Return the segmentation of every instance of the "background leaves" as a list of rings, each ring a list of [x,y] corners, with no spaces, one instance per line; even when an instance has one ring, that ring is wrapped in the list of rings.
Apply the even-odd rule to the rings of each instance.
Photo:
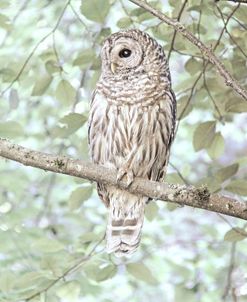
[[[88,160],[87,131],[86,123],[90,99],[100,73],[100,50],[102,42],[110,33],[129,27],[139,28],[148,32],[157,39],[168,55],[174,90],[177,98],[179,123],[168,169],[167,181],[171,183],[206,185],[209,189],[246,200],[247,150],[247,112],[246,102],[242,100],[227,87],[212,65],[207,63],[199,50],[177,34],[173,42],[173,29],[128,1],[83,0],[59,1],[17,1],[1,0],[0,5],[0,135],[37,150]],[[104,252],[104,242],[99,243],[105,232],[107,212],[97,196],[94,185],[81,179],[52,174],[22,166],[0,158],[0,302],[22,301],[26,298],[38,293],[31,301],[100,301],[104,302],[116,300],[120,302],[163,301],[175,302],[179,301],[202,302],[221,301],[223,294],[226,301],[232,301],[232,293],[236,293],[235,301],[246,302],[245,278],[240,271],[246,271],[246,222],[210,213],[155,201],[147,205],[141,247],[131,259],[119,259]],[[180,21],[207,45],[212,47],[217,55],[245,88],[247,83],[246,54],[246,33],[247,7],[226,1],[204,1],[191,0],[186,2]],[[155,7],[176,19],[181,11],[182,1],[171,0],[167,1],[148,1]],[[233,282],[229,284],[227,276],[231,274]],[[235,283],[235,275],[243,281]]]

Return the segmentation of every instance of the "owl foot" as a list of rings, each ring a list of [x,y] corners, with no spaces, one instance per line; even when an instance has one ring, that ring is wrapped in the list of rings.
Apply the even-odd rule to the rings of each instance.
[[[129,187],[132,183],[134,179],[134,175],[133,171],[129,170],[130,169],[120,168],[118,171],[117,176],[117,180],[118,184],[123,178],[125,178],[127,187]]]

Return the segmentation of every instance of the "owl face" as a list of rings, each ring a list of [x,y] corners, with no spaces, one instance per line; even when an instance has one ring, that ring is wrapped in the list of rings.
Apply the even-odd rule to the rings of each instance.
[[[106,39],[103,45],[101,53],[102,67],[102,77],[118,80],[122,79],[126,79],[131,76],[138,77],[139,75],[152,73],[164,73],[165,65],[165,56],[161,46],[151,37],[146,33],[136,29],[131,29],[118,32],[113,34]]]
[[[129,31],[124,31],[113,34],[105,40],[102,50],[101,54],[102,64],[102,68],[105,73],[110,74],[125,74],[135,70],[140,67],[143,62],[144,56],[145,58],[145,53],[143,48],[143,44],[140,38],[141,38],[140,31],[136,30],[127,30]]]

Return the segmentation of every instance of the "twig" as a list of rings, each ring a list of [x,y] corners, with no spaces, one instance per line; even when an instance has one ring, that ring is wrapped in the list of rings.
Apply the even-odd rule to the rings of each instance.
[[[233,90],[241,96],[247,101],[247,92],[239,83],[229,72],[222,63],[217,57],[212,50],[203,43],[194,35],[190,31],[185,28],[185,26],[176,20],[170,18],[164,14],[150,6],[148,3],[141,0],[128,0],[143,8],[164,22],[176,29],[180,33],[188,40],[197,47],[199,48],[202,53],[212,64],[216,66],[217,70],[224,79],[226,85],[232,87]]]
[[[200,3],[199,15],[199,19],[197,25],[197,30],[198,38],[200,39],[201,38],[200,35],[200,29],[201,25],[202,13],[201,7],[203,3],[203,0],[201,0]]]
[[[210,91],[210,89],[208,87],[206,77],[204,72],[203,74],[203,78],[204,86],[214,106],[216,111],[217,111],[219,118],[220,122],[224,123],[223,122],[223,117],[217,104],[216,103],[216,102]]]
[[[240,3],[245,4],[247,4],[247,0],[215,0],[215,2],[224,2],[222,1],[227,2],[225,1],[232,2],[242,4]]]
[[[6,93],[5,92],[9,90],[20,77],[25,69],[27,65],[38,48],[44,41],[56,31],[66,10],[71,0],[69,0],[64,7],[57,21],[54,28],[39,41],[35,46],[27,58],[17,74],[10,84],[1,92],[0,96],[2,96]]]
[[[25,299],[25,301],[29,301],[43,293],[45,293],[52,287],[61,280],[62,280],[67,276],[76,271],[81,267],[81,265],[92,257],[96,249],[101,243],[104,240],[105,236],[93,247],[93,248],[89,253],[89,254],[83,257],[75,264],[69,268],[59,277],[51,282],[48,286],[36,293]]]
[[[225,301],[228,295],[230,290],[232,287],[232,275],[234,268],[235,263],[236,246],[236,244],[238,243],[234,242],[231,244],[230,261],[229,267],[227,275],[227,281],[226,286],[224,292],[222,296],[222,299]]]
[[[190,185],[188,181],[184,178],[182,174],[176,166],[170,162],[169,164],[177,173],[180,178],[186,185]]]
[[[172,39],[171,44],[167,57],[167,61],[169,62],[171,54],[174,48],[175,41],[177,32],[175,29],[173,35]],[[180,21],[182,14],[188,1],[189,0],[185,0],[182,5],[177,17],[177,21]]]
[[[175,133],[177,133],[180,123],[180,122],[190,103],[194,93],[195,88],[201,77],[203,74],[205,77],[205,72],[208,65],[209,65],[209,61],[206,62],[206,64],[204,59],[204,65],[203,69],[196,79],[192,87],[191,88],[191,92],[183,110],[178,118],[178,122],[177,124]],[[237,6],[228,17],[226,21],[214,46],[212,49],[213,52],[215,52],[220,43],[222,37],[227,25],[231,18],[239,7],[240,6]],[[216,103],[215,104],[216,106]]]
[[[173,185],[151,181],[139,178],[135,178],[134,182],[128,187],[125,180],[118,182],[116,177],[117,173],[113,170],[102,166],[78,160],[73,159],[63,156],[58,156],[32,150],[10,142],[5,139],[0,139],[0,156],[19,162],[25,165],[34,167],[48,171],[69,175],[116,186],[129,191],[135,194],[140,194],[157,200],[158,199],[175,203],[203,209],[247,220],[247,207],[246,202],[233,199],[229,197],[218,194],[210,194],[207,188],[205,187],[196,188],[192,186],[178,185]]]
[[[77,12],[74,7],[70,2],[69,5],[73,13],[77,19],[84,27],[90,34],[91,32],[89,28],[86,23],[85,23]]]
[[[120,3],[123,10],[126,15],[127,16],[128,16],[133,26],[134,24],[135,26],[135,22],[132,17],[129,13],[124,4],[122,0],[120,0]]]
[[[246,59],[247,57],[247,56],[243,49],[242,49],[236,41],[232,36],[229,31],[228,31],[226,22],[224,18],[224,16],[222,12],[218,6],[217,5],[217,9],[224,24],[226,33],[227,33],[229,37],[232,41],[237,47],[244,56]]]
[[[28,5],[30,1],[31,0],[26,0],[26,2],[25,0],[15,16],[13,18],[11,22],[12,26],[13,26],[16,21],[20,16],[24,10],[25,10]],[[4,45],[10,33],[10,31],[7,31],[5,35],[0,46],[1,49]]]

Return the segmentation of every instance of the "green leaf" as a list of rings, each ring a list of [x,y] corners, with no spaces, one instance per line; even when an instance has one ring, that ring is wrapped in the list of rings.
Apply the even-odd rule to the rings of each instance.
[[[31,288],[37,288],[39,283],[42,283],[42,281],[48,281],[48,279],[46,277],[46,273],[45,273],[41,271],[30,271],[32,272],[27,272],[21,275],[15,283],[15,286],[18,288],[27,290]]]
[[[239,168],[239,164],[237,163],[231,165],[218,170],[215,175],[215,176],[220,182],[224,182],[226,180],[230,178],[237,173],[237,172]]]
[[[42,238],[35,242],[33,246],[41,252],[48,253],[52,253],[57,252],[63,250],[64,250],[64,245],[60,242],[59,241],[54,239]]]
[[[134,17],[136,16],[137,17],[146,12],[146,10],[142,8],[133,8],[135,9],[131,10],[130,15]]]
[[[202,65],[201,61],[199,61],[194,58],[191,58],[186,62],[185,67],[186,71],[190,73],[191,75],[195,75],[197,73],[202,70]]]
[[[106,281],[104,280],[111,279],[114,275],[115,277],[115,275],[117,271],[117,267],[115,265],[111,264],[110,264],[106,266],[99,270],[99,271],[95,277],[96,277],[95,280],[99,282]]]
[[[209,148],[207,148],[207,151],[210,157],[213,159],[220,157],[224,152],[225,146],[224,139],[221,133],[220,132],[216,132],[214,136],[211,143]]]
[[[76,210],[81,206],[83,202],[87,200],[91,197],[93,189],[91,185],[90,187],[80,187],[74,190],[71,194],[69,200],[69,208],[71,211]]]
[[[10,30],[12,26],[11,25],[10,19],[6,16],[2,14],[0,14],[0,27],[4,28],[5,29]]]
[[[128,17],[122,17],[124,18],[120,18],[117,23],[117,26],[120,28],[128,28],[132,23],[131,19]]]
[[[108,0],[83,0],[81,6],[81,12],[84,16],[90,20],[100,23],[104,23],[106,17],[110,9],[110,4]]]
[[[18,122],[12,121],[8,121],[6,122],[0,122],[0,137],[7,138],[14,138],[22,136],[24,134],[24,130],[22,126]]]
[[[69,301],[74,302],[79,301],[80,289],[80,283],[77,281],[69,281],[71,282],[67,282],[59,287],[56,291],[57,296],[63,300],[61,301],[71,302]]]
[[[224,237],[225,242],[226,241],[235,242],[243,240],[247,237],[247,231],[246,233],[243,229],[236,227],[237,228],[233,228],[226,233]]]
[[[54,137],[58,137],[63,138],[67,137],[76,132],[79,128],[83,126],[87,120],[87,117],[84,115],[77,113],[70,113],[59,120],[59,123],[63,125],[61,126],[56,126],[52,131],[52,136]]]
[[[202,123],[196,128],[196,129],[194,133],[193,142],[194,147],[195,151],[198,151],[204,148],[208,148],[211,144],[215,134],[216,122],[214,121],[210,121]]]
[[[39,96],[43,95],[43,94],[47,89],[51,83],[53,78],[49,75],[46,75],[40,78],[36,79],[36,82],[32,91],[32,96]]]
[[[147,20],[154,18],[154,17],[151,13],[147,12],[144,13],[138,16],[138,22],[141,23]]]
[[[63,103],[63,104],[68,105],[73,103],[76,95],[76,91],[74,87],[67,81],[65,80],[61,80],[57,87],[56,92],[56,98]]]
[[[10,4],[8,0],[1,0],[0,3],[0,8],[2,9],[7,8]]]
[[[140,263],[131,263],[126,266],[128,272],[138,280],[141,280],[153,285],[156,285],[158,282],[154,276],[152,274],[148,267],[147,267],[142,263],[138,262]]]
[[[233,193],[245,196],[247,196],[247,180],[234,180],[229,183],[224,189]]]
[[[151,202],[148,203],[145,208],[145,217],[150,221],[152,221],[157,215],[159,208],[156,203],[151,201]]]
[[[102,44],[106,37],[107,37],[112,33],[111,28],[107,27],[104,28],[103,27],[99,34],[96,40],[98,44]]]
[[[88,263],[90,264],[86,265],[84,270],[85,270],[87,277],[98,282],[102,282],[103,281],[111,278],[115,275],[117,271],[117,267],[115,265],[111,264],[100,267],[100,264],[98,263]]]
[[[59,123],[64,124],[67,129],[67,132],[66,132],[68,135],[75,132],[76,131],[82,126],[83,126],[86,121],[87,121],[87,117],[85,115],[77,113],[71,113],[67,115],[65,115],[61,120],[60,118]]]
[[[96,56],[95,53],[91,47],[90,49],[86,49],[80,52],[76,59],[74,60],[73,65],[76,66],[80,66],[81,68],[85,68],[92,64]]]
[[[237,10],[236,13],[236,17],[241,21],[245,23],[247,19],[247,10],[245,9],[239,9],[241,10]]]
[[[225,110],[228,112],[238,113],[247,112],[247,102],[240,99],[236,97],[235,98],[231,98],[226,104],[225,106]]]
[[[6,271],[5,273],[0,276],[0,292],[7,293],[14,287],[15,283],[15,274],[11,272]]]
[[[57,61],[55,60],[48,60],[45,64],[46,69],[49,74],[51,74],[56,73],[61,71],[60,67],[59,66]]]

